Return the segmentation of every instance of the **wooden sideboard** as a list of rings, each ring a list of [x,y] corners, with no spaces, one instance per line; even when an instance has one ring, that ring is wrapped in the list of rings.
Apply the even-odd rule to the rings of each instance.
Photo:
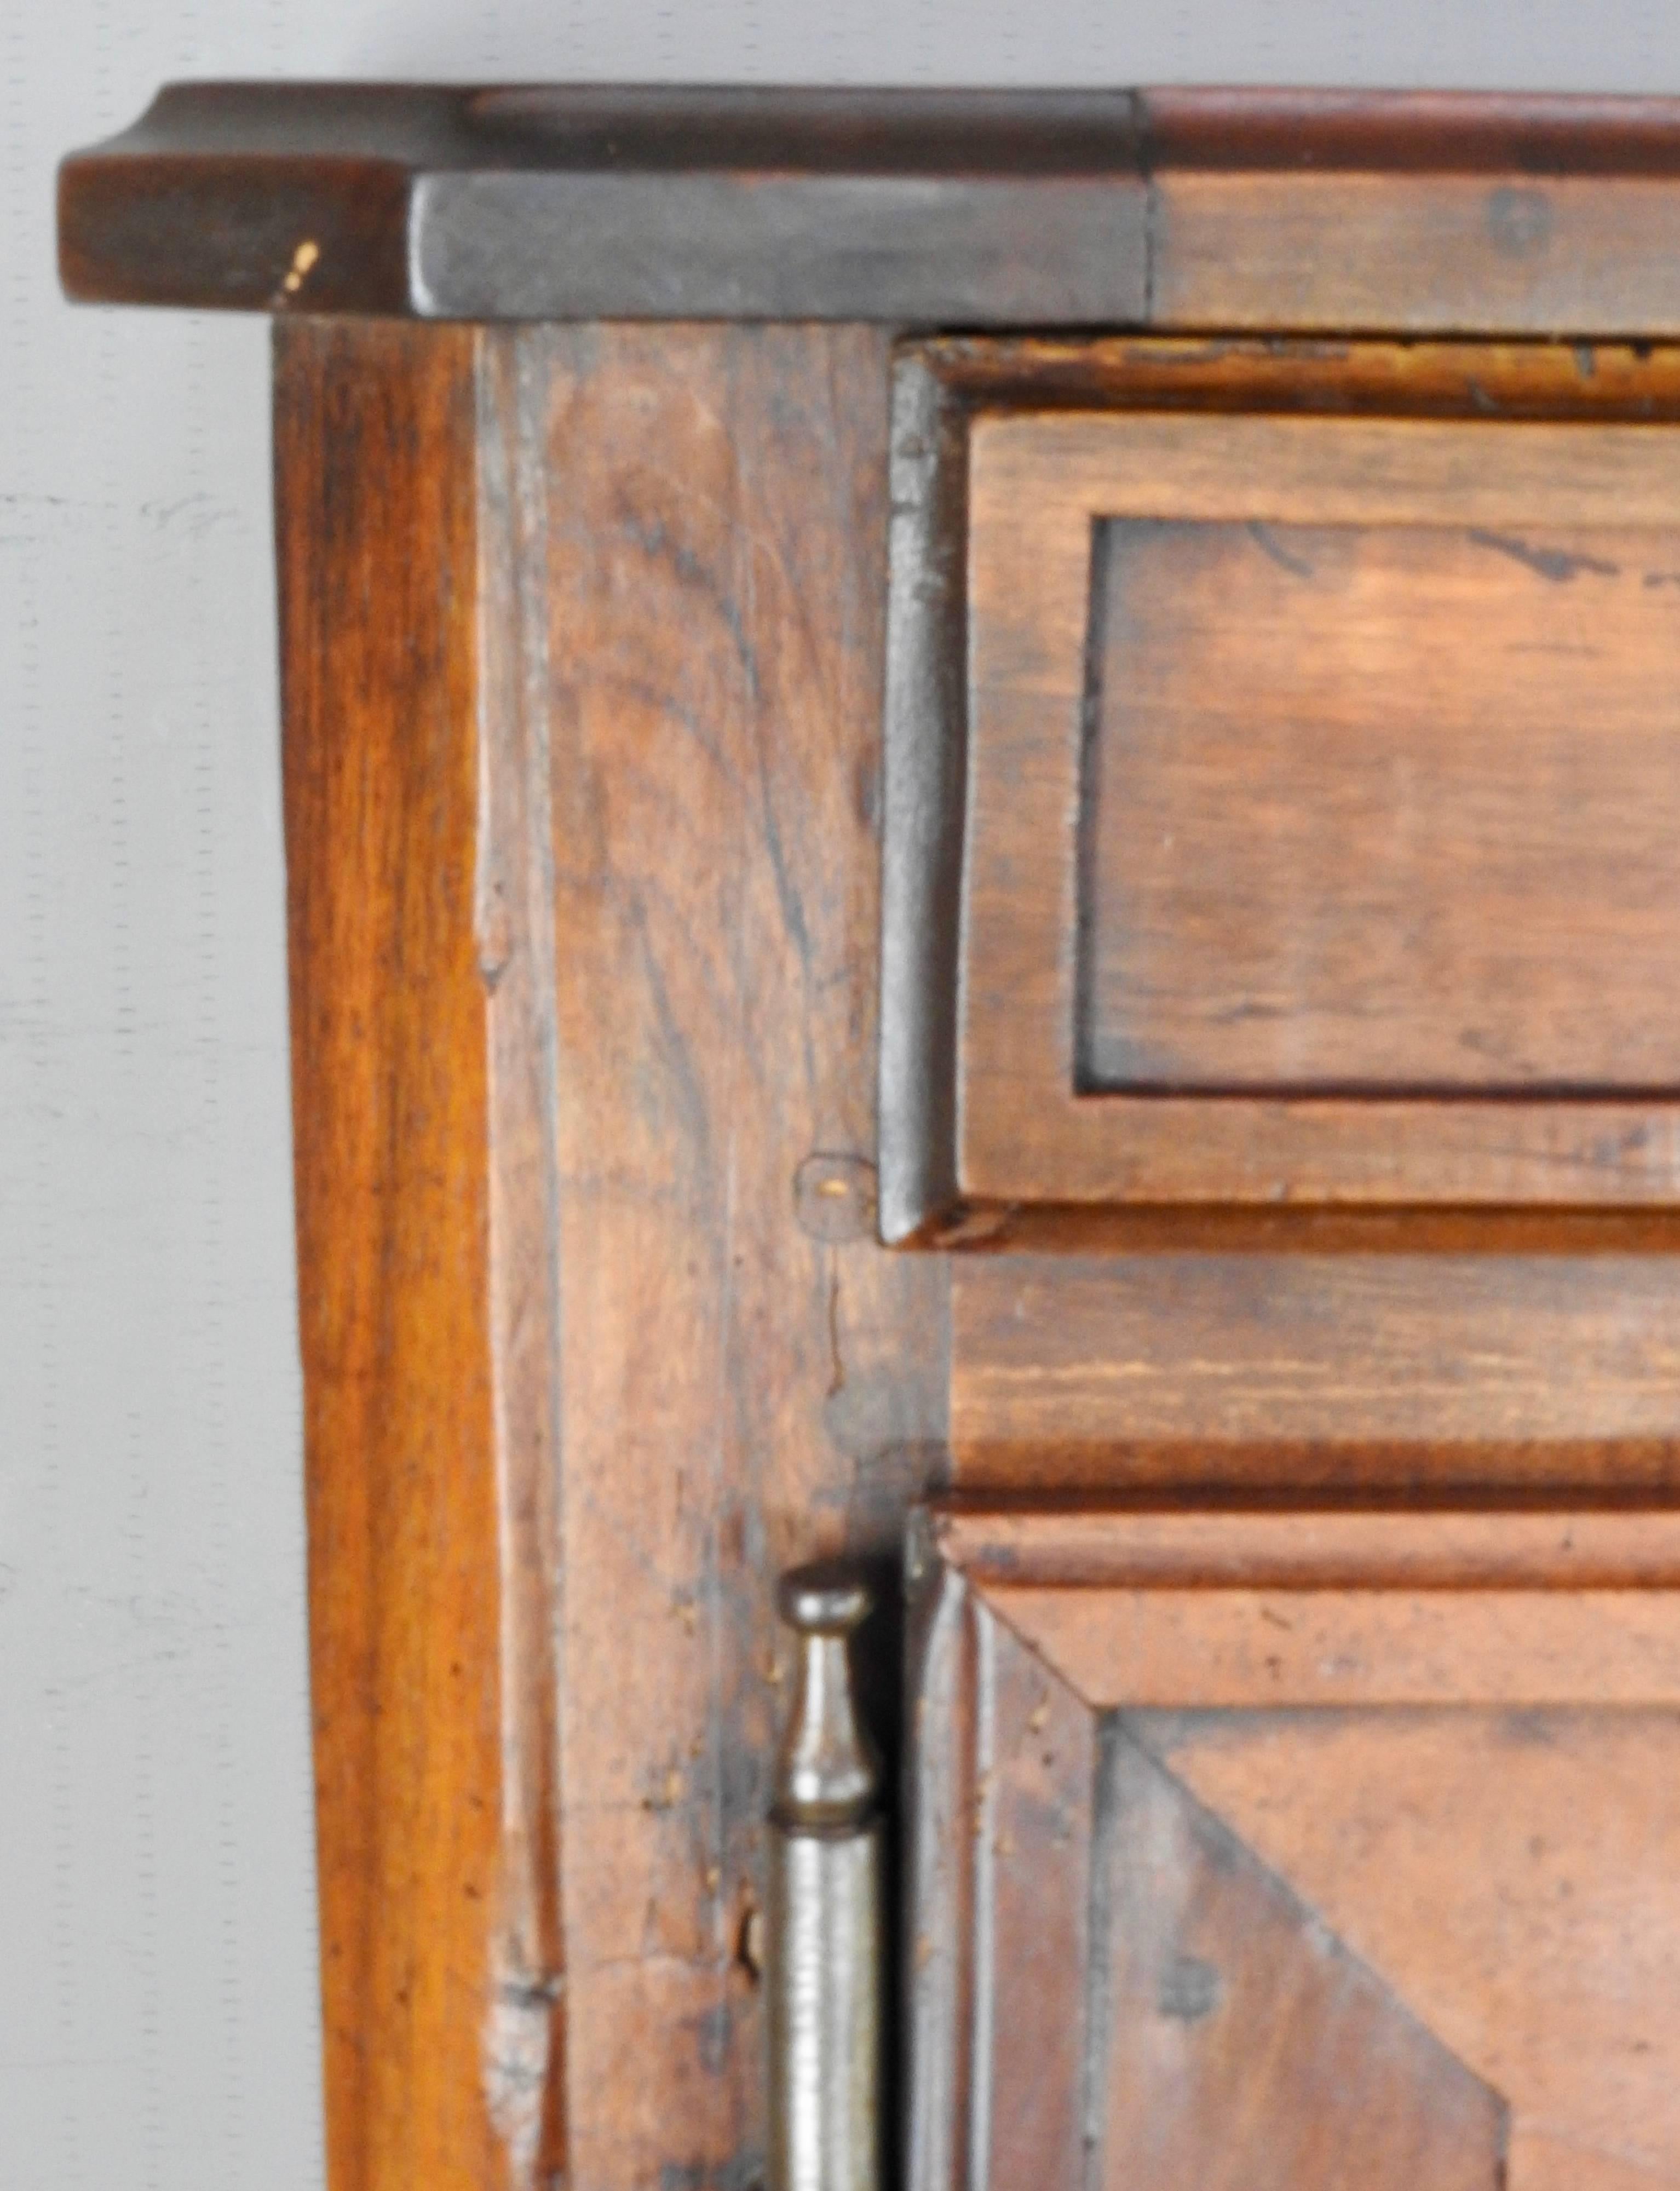
[[[886,2084],[911,2187],[1629,2191],[1680,2171],[1680,103],[1205,92],[1014,94],[264,86],[179,87],[127,135],[65,163],[61,260],[73,296],[272,313],[298,1232],[332,2191],[755,2191],[766,2153],[764,1822],[792,1659],[773,1585],[790,1563],[845,1554],[879,1585],[855,1653],[903,1889]]]

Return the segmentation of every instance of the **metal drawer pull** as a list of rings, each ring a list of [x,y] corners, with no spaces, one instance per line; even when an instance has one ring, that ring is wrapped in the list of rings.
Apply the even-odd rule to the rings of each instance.
[[[778,1586],[778,1610],[800,1638],[792,1708],[778,1759],[770,1829],[767,1959],[771,2059],[770,2191],[880,2191],[882,1865],[880,1764],[856,1714],[846,1640],[872,1609],[869,1590],[851,1572],[818,1564],[790,1571]]]

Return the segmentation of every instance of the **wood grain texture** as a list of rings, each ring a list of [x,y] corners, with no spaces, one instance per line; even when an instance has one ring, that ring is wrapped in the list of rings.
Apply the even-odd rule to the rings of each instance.
[[[1085,2066],[1076,2039],[1087,2012],[1092,1818],[1091,1793],[1097,1767],[1096,1727],[1074,1695],[995,1622],[979,1630],[977,1782],[973,1823],[977,1894],[994,1909],[987,1949],[992,1974],[1006,1972],[1034,2006],[1032,2039],[1006,2000],[995,2000],[982,2024],[987,2171],[999,2183],[1082,2185],[1088,2137]]]
[[[965,669],[968,402],[949,376],[913,351],[897,359],[892,394],[888,636],[885,695],[878,1128],[880,1234],[889,1244],[911,1238],[957,1201],[955,1074],[966,752]]]
[[[1680,1586],[1680,1511],[1645,1506],[1431,1506],[1415,1511],[1402,1505],[1339,1506],[1277,1494],[1269,1505],[1186,1506],[1133,1501],[1118,1528],[1114,1508],[1091,1505],[1019,1507],[969,1496],[941,1508],[937,1534],[946,1557],[977,1582],[1003,1589],[1049,1580],[1063,1590],[1211,1587],[1271,1590],[1311,1589],[1672,1589]]]
[[[1256,1857],[1214,1808],[1199,1804],[1137,1738],[1131,1716],[1103,1727],[1103,1780],[1091,1803],[1103,1830],[1097,1883],[1107,1950],[1106,2029],[1091,2080],[1102,2099],[1101,2182],[1123,2191],[1142,2181],[1163,2191],[1296,2191],[1353,2183],[1403,2191],[1423,2183],[1443,2191],[1503,2191],[1507,2109],[1495,2091],[1469,2070],[1370,1964],[1348,1953],[1308,1903]]]
[[[903,342],[897,355],[901,375],[929,374],[956,404],[959,424],[978,410],[1161,409],[1545,420],[1567,414],[1602,420],[1659,421],[1680,416],[1680,347],[1659,341],[1579,344],[1239,334],[1172,338],[1145,334],[1035,334],[947,336]]]
[[[310,1509],[310,1604],[330,2165],[335,2191],[418,2183],[544,2184],[566,2160],[549,2072],[562,2023],[547,1602],[553,1591],[552,1450],[545,1391],[554,1306],[547,1256],[530,1250],[553,1198],[540,1103],[544,1007],[531,976],[530,841],[521,829],[517,731],[499,704],[519,635],[500,619],[493,485],[478,474],[483,346],[475,335],[310,324],[288,332],[277,350],[276,423],[299,1249]]]
[[[986,1931],[976,1922],[977,1748],[978,1617],[966,1579],[955,1564],[941,1557],[925,1514],[912,1516],[907,1541],[907,1692],[911,1712],[904,1808],[908,1936],[905,1964],[908,2061],[905,2153],[913,2187],[966,2185],[977,2180],[974,2153],[983,2140],[977,2106],[985,2096],[977,2079],[976,1997],[992,1983],[984,1960]]]
[[[60,198],[62,277],[83,298],[266,310],[359,311],[475,320],[820,320],[889,324],[1131,322],[1146,314],[1148,246],[1135,98],[1127,91],[1013,93],[722,86],[441,87],[235,83],[171,85],[129,133],[65,162]]]
[[[1052,2191],[1076,2191],[1086,2182],[1090,2139],[1088,2068],[1091,1996],[1092,1791],[1097,1767],[1097,1728],[1086,1706],[995,1620],[917,1520],[910,1545],[913,1741],[907,1856],[909,1876],[908,2170],[913,2187],[1039,2182]]]
[[[1667,528],[1673,524],[1680,471],[1680,433],[1664,422],[1605,423],[1594,419],[1462,421],[1415,418],[1313,418],[1267,412],[1244,415],[1096,414],[1085,411],[978,418],[971,435],[971,527],[987,525],[986,498],[1012,498],[1021,531],[1035,548],[1056,532],[1056,517],[1128,516],[1175,521],[1503,528],[1539,520],[1564,525]],[[986,546],[971,544],[971,558],[984,573]],[[1032,651],[1052,659],[1053,641]]]
[[[921,1519],[911,1561],[927,1616],[919,1670],[917,1923],[937,1920],[914,1980],[921,2134],[911,2155],[915,2187],[1068,2182],[1323,2185],[1426,2181],[1544,2191],[1569,2180],[1605,2191],[1671,2175],[1677,2161],[1671,1975],[1680,1915],[1676,1887],[1673,1511],[980,1511],[955,1505]],[[997,1796],[1001,1669],[1036,1666],[1043,1725],[1084,1711],[1096,1743],[1085,1819],[1042,1841],[1030,1881],[994,1860],[986,1841]],[[990,2033],[1037,2025],[1055,2095],[1003,2169],[991,2135]],[[1330,1697],[1353,1665],[1404,1666],[1409,1623],[1439,1634],[1428,1693]],[[1031,1895],[1056,1909],[1085,1885],[1085,1926],[1045,1979],[1027,1928]],[[1254,1585],[1290,1545],[1294,1567],[1256,1619]],[[1300,1678],[1260,1702],[1278,1659],[1297,1651]],[[1084,2149],[1076,2177],[1061,2144],[1076,2113]],[[1578,1551],[1606,1589],[1575,1588]],[[1176,1630],[1156,1652],[1144,1630],[1158,1617]]]
[[[560,1217],[565,1770],[571,2168],[579,2185],[745,2184],[762,2163],[762,2043],[758,1998],[737,1949],[760,1892],[760,1842],[778,1694],[772,1577],[790,1562],[841,1548],[891,1559],[908,1498],[942,1463],[946,1360],[941,1267],[883,1255],[874,1237],[872,1069],[886,401],[886,346],[868,331],[602,329],[521,337],[530,471],[545,513],[559,1046]]]
[[[966,1488],[1316,1486],[1353,1490],[1547,1486],[1627,1491],[1675,1485],[1680,1440],[1673,1336],[1680,1270],[1670,1256],[987,1256],[960,1259],[953,1279],[952,1437],[956,1481]]]
[[[1680,1108],[1665,1091],[1642,1101],[1595,1089],[1591,1099],[1411,1101],[1394,1079],[1351,1096],[1079,1092],[1079,815],[1086,805],[1093,526],[1117,518],[1254,526],[1468,527],[1520,545],[1527,523],[1580,530],[1582,543],[1619,524],[1671,529],[1680,503],[1680,438],[1666,427],[1071,413],[980,419],[971,434],[969,551],[970,709],[957,1169],[963,1194],[983,1201],[1673,1205],[1680,1191]],[[1649,680],[1633,667],[1627,709],[1609,675],[1590,681],[1612,736],[1638,718],[1633,742],[1662,782],[1664,614],[1649,617],[1647,578],[1664,566],[1661,540],[1632,543],[1642,633],[1621,635],[1632,664],[1654,655]],[[1499,879],[1536,825],[1485,798],[1472,906],[1459,915],[1496,959],[1513,926]],[[1247,817],[1262,860],[1272,784],[1263,732],[1238,740],[1239,773],[1203,782],[1156,835],[1196,837],[1199,809],[1211,792]],[[1551,964],[1523,1042],[1569,1084],[1567,974]],[[1424,950],[1412,965],[1411,1023],[1476,1007],[1447,991],[1466,962]],[[1368,624],[1339,600],[1339,632],[1318,652],[1345,663],[1404,643],[1375,611]],[[1580,925],[1637,953],[1645,902],[1637,894],[1594,909]],[[1535,796],[1580,803],[1545,759],[1546,734],[1515,710]],[[1347,967],[1340,997],[1381,1020],[1392,1016],[1393,979],[1362,964]],[[1379,757],[1405,749],[1408,716],[1376,692],[1367,733]],[[1483,600],[1467,633],[1478,657],[1499,654],[1496,611]],[[1251,678],[1263,697],[1268,669],[1307,637],[1286,621]],[[1366,882],[1379,870],[1356,850],[1360,824],[1340,813],[1326,827],[1347,843]],[[1143,978],[1146,986],[1194,990],[1194,967]],[[1314,753],[1313,783],[1334,787],[1334,757]],[[1473,790],[1455,804],[1455,837],[1478,808]],[[1335,948],[1361,933],[1336,906]],[[1438,617],[1423,655],[1454,643]],[[1393,917],[1364,932],[1387,949]],[[1105,851],[1099,826],[1086,849],[1094,868]],[[1115,944],[1098,933],[1095,976]],[[1137,700],[1147,712],[1153,688],[1146,669]],[[1132,862],[1146,893],[1153,868]],[[1608,1027],[1597,1058],[1617,1047]]]
[[[1274,1591],[1243,1587],[1081,1591],[994,1585],[991,1601],[1015,1633],[1093,1704],[1110,1708],[1258,1710],[1452,1707],[1467,1696],[1516,1710],[1560,1706],[1680,1707],[1680,1593],[1662,1590],[1358,1590],[1330,1585]]]
[[[772,1602],[778,1568],[825,1550],[891,1559],[907,1500],[941,1470],[947,1349],[941,1266],[886,1256],[874,1240],[872,1088],[886,356],[868,331],[461,333],[310,321],[285,331],[278,383],[299,1227],[310,1475],[311,1599],[333,2191],[746,2184],[763,2165],[763,2063],[751,1938],[780,1671]],[[865,1648],[874,1718],[890,1743],[897,1721],[890,1634]]]
[[[1661,2182],[1680,2165],[1680,2112],[1671,2056],[1677,1901],[1671,1870],[1680,1719],[1672,1710],[1505,1714],[1462,1707],[1446,1713],[1320,1713],[1292,1719],[1195,1713],[1182,1722],[1128,1714],[1136,1738],[1313,1909],[1349,1951],[1366,1961],[1461,2060],[1506,2097],[1512,2109],[1512,2191],[1555,2180],[1569,2159],[1577,2183],[1610,2191],[1628,2171]]]
[[[1119,521],[1102,526],[1096,547],[1085,814],[1080,1082],[1087,1089],[1645,1092],[1680,1088],[1680,1047],[1665,993],[1680,950],[1680,790],[1671,763],[1680,532],[1551,526],[1516,530]]]
[[[908,347],[898,367],[899,512],[887,696],[889,784],[883,990],[882,1217],[888,1238],[954,1245],[1172,1245],[1562,1249],[1663,1244],[1663,1210],[1636,1198],[1662,1191],[1663,1130],[1606,1102],[1533,1118],[1528,1162],[1486,1118],[1371,1108],[1362,1115],[1381,1152],[1349,1199],[1347,1178],[1307,1181],[1285,1114],[1241,1106],[1188,1112],[1159,1090],[1113,1129],[1136,1160],[1096,1163],[1068,1089],[1078,1066],[1080,891],[1070,811],[1102,788],[1077,770],[1090,687],[1091,531],[1100,503],[1215,526],[1238,507],[1244,525],[1336,507],[1452,525],[1480,497],[1490,533],[1518,540],[1558,471],[1580,480],[1606,458],[1605,498],[1564,492],[1575,522],[1671,512],[1646,475],[1631,497],[1612,484],[1667,439],[1620,441],[1583,428],[1671,424],[1680,413],[1680,353],[1654,348],[1241,340],[1197,343],[1113,338],[1099,342],[952,340]],[[1022,738],[976,770],[968,678],[973,594],[968,452],[977,437],[1042,454],[1065,487],[1124,443],[1127,459],[1095,499],[1073,486],[1064,522],[1047,514],[1045,477],[999,480],[998,629],[975,635],[1006,680],[1018,675]],[[956,1143],[957,1080],[948,1006],[989,904],[996,914],[997,1068],[1011,1086],[992,1174],[962,1180]],[[1333,1203],[1151,1203],[1193,1191],[1195,1164],[1264,1174],[1267,1193],[1332,1192]],[[1215,813],[1187,822],[1264,845],[1264,800],[1233,798],[1222,782]],[[970,798],[1001,822],[990,855],[983,834],[963,845]],[[1643,585],[1635,589],[1654,611],[1632,674],[1664,629],[1660,586]],[[1325,1109],[1324,1130],[1358,1135],[1361,1114]],[[1086,1158],[1059,1164],[1050,1148],[1082,1141]],[[1023,1038],[1022,1015],[1050,1022],[1038,1044]],[[1537,570],[1512,562],[1510,572],[1553,594]],[[1506,852],[1529,834],[1512,808]],[[971,1106],[971,1140],[984,1135],[983,1107]],[[1113,800],[1108,822],[1124,827],[1131,809]],[[1269,643],[1288,656],[1288,622]],[[1237,780],[1255,775],[1244,745]],[[1037,1072],[1035,1098],[1014,1084]]]
[[[1150,325],[1165,327],[1445,332],[1529,328],[1536,333],[1625,333],[1637,323],[1668,334],[1680,324],[1680,285],[1662,267],[1673,216],[1665,181],[1514,174],[1501,178],[1446,174],[1398,184],[1387,175],[1357,173],[1278,175],[1184,173],[1160,175],[1153,200],[1158,238]]]
[[[1662,178],[1670,161],[1665,120],[1655,103],[1427,92],[1365,94],[1187,88],[1152,90],[1142,95],[1146,162],[1151,179],[1150,324],[1160,327],[1427,332],[1527,331],[1540,334],[1667,332],[1677,308]]]
[[[71,293],[111,301],[504,318],[589,316],[854,317],[902,326],[1022,324],[1606,334],[1680,331],[1680,290],[1671,246],[1680,108],[1668,100],[1239,90],[943,92],[589,86],[495,88],[174,85],[127,134],[68,159],[60,186],[61,267]],[[301,241],[320,248],[292,287]]]

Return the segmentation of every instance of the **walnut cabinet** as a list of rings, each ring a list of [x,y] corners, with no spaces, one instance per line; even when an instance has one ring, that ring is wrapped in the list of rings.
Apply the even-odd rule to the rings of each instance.
[[[843,1552],[880,1584],[856,1673],[888,1764],[901,1904],[885,2086],[908,2189],[1631,2191],[1680,2176],[1680,109],[1666,102],[1199,92],[1022,94],[189,86],[62,172],[64,278],[83,298],[271,312],[296,1165],[332,2191],[751,2191],[766,2154],[763,1818],[789,1664],[773,1581],[792,1562]]]

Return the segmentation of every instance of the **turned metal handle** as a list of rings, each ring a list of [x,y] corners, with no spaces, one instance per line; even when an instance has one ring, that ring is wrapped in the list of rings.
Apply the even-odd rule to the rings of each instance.
[[[800,1636],[794,1696],[778,1761],[770,1827],[767,1972],[772,2058],[769,2191],[880,2191],[882,1921],[883,1867],[878,1761],[856,1713],[846,1640],[871,1609],[870,1592],[851,1573],[821,1564],[790,1571],[778,1589],[778,1610]]]

